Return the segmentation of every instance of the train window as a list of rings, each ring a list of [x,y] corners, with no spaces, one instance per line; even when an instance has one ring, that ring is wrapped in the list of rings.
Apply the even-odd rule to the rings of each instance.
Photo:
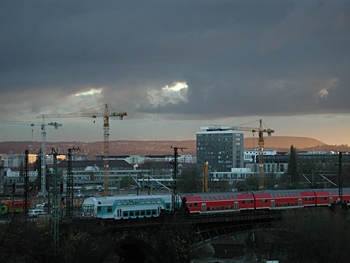
[[[107,208],[107,212],[110,213],[112,212],[112,206],[108,206]]]
[[[146,204],[150,204],[150,199],[145,199]]]
[[[123,205],[127,205],[128,203],[128,201],[126,200],[122,200]]]
[[[287,203],[287,206],[290,206],[290,203]]]
[[[145,211],[143,210],[141,210],[140,213],[141,216],[144,216],[145,215]]]
[[[101,206],[97,206],[97,211],[100,212],[101,210]]]
[[[151,215],[151,211],[150,210],[146,210],[146,215]]]
[[[161,199],[159,198],[156,199],[156,200],[159,205],[161,203]]]
[[[156,200],[155,199],[151,199],[151,203],[154,204],[156,203]]]
[[[134,204],[134,200],[129,200],[129,204],[132,205]]]
[[[132,217],[134,216],[134,211],[130,211],[129,213],[131,218]]]
[[[190,208],[192,207],[192,203],[190,203],[188,204]]]
[[[223,206],[222,205],[221,210],[225,210],[225,207]]]
[[[122,203],[121,200],[118,200],[117,202],[117,206],[118,204],[119,206],[123,204]]]
[[[207,207],[207,211],[210,211],[211,208],[209,207]]]
[[[123,212],[123,217],[128,217],[128,212],[126,211]]]
[[[143,204],[145,204],[145,200],[144,199],[140,199],[140,203]]]
[[[166,205],[166,209],[170,209],[170,204],[167,203]]]
[[[152,215],[157,215],[157,210],[155,209],[152,210]]]
[[[194,207],[198,207],[198,203],[194,203]]]
[[[140,211],[136,210],[138,211],[135,211],[135,216],[139,216],[140,215]]]
[[[141,201],[137,199],[133,201],[136,203],[134,204],[139,204],[140,202]]]
[[[226,210],[229,210],[231,208],[228,206],[226,206]]]

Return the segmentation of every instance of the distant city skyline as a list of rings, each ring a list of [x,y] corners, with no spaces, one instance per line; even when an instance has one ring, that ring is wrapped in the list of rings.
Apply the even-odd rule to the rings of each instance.
[[[201,126],[212,125],[239,125],[257,127],[260,118],[266,126],[275,130],[274,136],[299,136],[313,138],[330,145],[350,145],[350,74],[350,1],[274,1],[268,0],[176,1],[172,2],[156,1],[145,3],[129,1],[113,1],[103,2],[75,0],[54,2],[24,2],[16,3],[9,1],[2,3],[0,24],[2,29],[0,72],[0,141],[41,141],[40,114],[78,112],[93,108],[93,111],[103,112],[103,104],[108,103],[110,112],[127,112],[128,116],[121,120],[110,120],[110,140],[194,140]],[[103,119],[76,118],[45,119],[45,122],[57,121],[63,124],[57,130],[52,127],[46,127],[48,141],[81,141],[90,142],[103,140]],[[6,123],[3,121],[22,121],[39,123],[33,127]],[[252,137],[251,133],[245,131],[245,137]]]

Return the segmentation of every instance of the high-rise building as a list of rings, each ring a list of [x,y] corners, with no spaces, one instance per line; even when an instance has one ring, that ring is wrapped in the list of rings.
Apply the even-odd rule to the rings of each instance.
[[[231,171],[231,168],[244,168],[244,131],[231,130],[226,127],[228,126],[216,126],[208,127],[201,127],[201,130],[205,130],[196,133],[196,143],[197,159],[197,163],[200,164],[208,162],[210,171],[213,172],[222,172]]]

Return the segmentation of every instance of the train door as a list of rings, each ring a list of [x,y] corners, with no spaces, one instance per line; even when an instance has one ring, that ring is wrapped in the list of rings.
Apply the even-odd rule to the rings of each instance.
[[[206,203],[202,203],[201,211],[204,212],[206,212]]]
[[[121,217],[121,210],[119,207],[117,210],[117,219],[120,219]]]
[[[271,200],[271,208],[275,208],[275,200]]]
[[[302,199],[299,198],[298,201],[298,206],[302,206]]]
[[[239,203],[238,202],[234,202],[234,210],[238,210],[239,208]]]
[[[331,198],[328,200],[330,200],[330,204],[334,203],[333,202],[333,197],[329,197]]]

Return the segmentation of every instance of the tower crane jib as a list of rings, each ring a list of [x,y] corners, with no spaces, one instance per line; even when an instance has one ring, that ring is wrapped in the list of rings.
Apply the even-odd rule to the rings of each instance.
[[[108,160],[109,158],[109,131],[110,127],[109,124],[109,118],[112,117],[119,117],[120,121],[121,120],[128,114],[126,112],[116,113],[117,112],[109,113],[108,106],[109,105],[105,104],[104,112],[103,113],[94,111],[95,112],[78,112],[66,114],[46,114],[38,116],[38,118],[65,118],[88,117],[95,118],[99,117],[103,117],[104,122],[103,124],[104,146],[104,150],[103,155],[104,153],[103,161],[104,159],[104,195],[109,195],[109,164]]]

